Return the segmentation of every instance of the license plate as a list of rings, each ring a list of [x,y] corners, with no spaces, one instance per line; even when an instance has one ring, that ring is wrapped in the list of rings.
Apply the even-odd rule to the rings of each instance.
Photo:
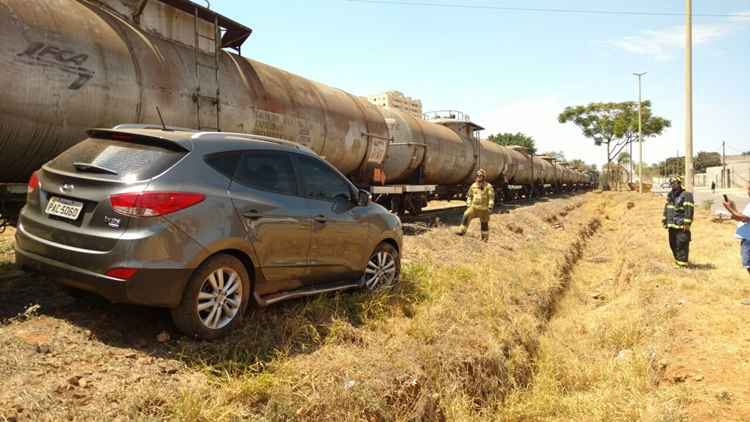
[[[60,217],[72,220],[76,220],[78,217],[83,207],[83,203],[63,198],[53,197],[48,202],[45,212],[50,215],[54,215]]]

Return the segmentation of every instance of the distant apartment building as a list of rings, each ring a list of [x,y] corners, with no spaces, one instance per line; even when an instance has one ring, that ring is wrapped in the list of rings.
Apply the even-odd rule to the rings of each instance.
[[[398,91],[391,90],[377,95],[367,97],[368,101],[376,105],[387,108],[391,108],[410,113],[411,114],[418,118],[422,118],[422,104],[420,100],[405,96],[404,94]]]

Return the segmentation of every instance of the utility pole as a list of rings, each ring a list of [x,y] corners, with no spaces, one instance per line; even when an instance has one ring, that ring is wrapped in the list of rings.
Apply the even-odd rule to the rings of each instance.
[[[686,0],[686,64],[685,83],[686,93],[685,104],[686,108],[685,137],[685,174],[686,190],[690,192],[694,192],[693,167],[693,116],[692,83],[692,0]]]
[[[726,164],[725,145],[725,141],[722,141],[722,167],[721,184],[721,188],[726,188]]]
[[[642,78],[647,72],[641,73],[634,73],[632,74],[638,77],[638,131],[639,153],[639,165],[638,169],[639,175],[639,193],[643,194],[643,149],[642,126]],[[632,162],[632,151],[631,153],[631,164]],[[631,174],[632,172],[632,164],[631,166]],[[632,150],[632,143],[631,145],[631,152]]]

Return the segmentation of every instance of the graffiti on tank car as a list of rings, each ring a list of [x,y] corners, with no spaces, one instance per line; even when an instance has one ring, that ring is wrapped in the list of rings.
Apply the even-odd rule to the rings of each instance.
[[[281,115],[263,110],[256,110],[255,115],[255,124],[252,133],[259,135],[280,138],[282,137],[282,124],[283,120]]]
[[[309,147],[312,142],[312,140],[310,128],[305,127],[301,127],[300,126],[298,135],[297,140],[298,143]]]
[[[303,118],[275,113],[264,110],[255,110],[255,125],[252,132],[258,135],[274,137],[295,142],[308,147],[312,146],[314,128],[311,122]]]
[[[17,54],[17,60],[22,63],[30,65],[52,68],[77,76],[67,88],[73,90],[78,90],[94,77],[95,72],[83,66],[89,60],[89,55],[76,52],[72,50],[62,48],[40,42],[33,42],[23,51]]]

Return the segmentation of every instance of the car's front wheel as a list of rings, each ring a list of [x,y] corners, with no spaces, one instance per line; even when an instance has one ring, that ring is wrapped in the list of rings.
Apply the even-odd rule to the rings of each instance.
[[[374,290],[391,287],[398,282],[400,274],[400,256],[398,250],[389,243],[382,242],[375,250],[369,258],[362,280],[365,287],[370,290]]]
[[[233,256],[227,255],[216,255],[205,262],[193,273],[185,289],[181,304],[171,312],[174,323],[182,332],[189,336],[208,340],[222,337],[240,324],[249,302],[251,285],[249,276],[243,263]]]

